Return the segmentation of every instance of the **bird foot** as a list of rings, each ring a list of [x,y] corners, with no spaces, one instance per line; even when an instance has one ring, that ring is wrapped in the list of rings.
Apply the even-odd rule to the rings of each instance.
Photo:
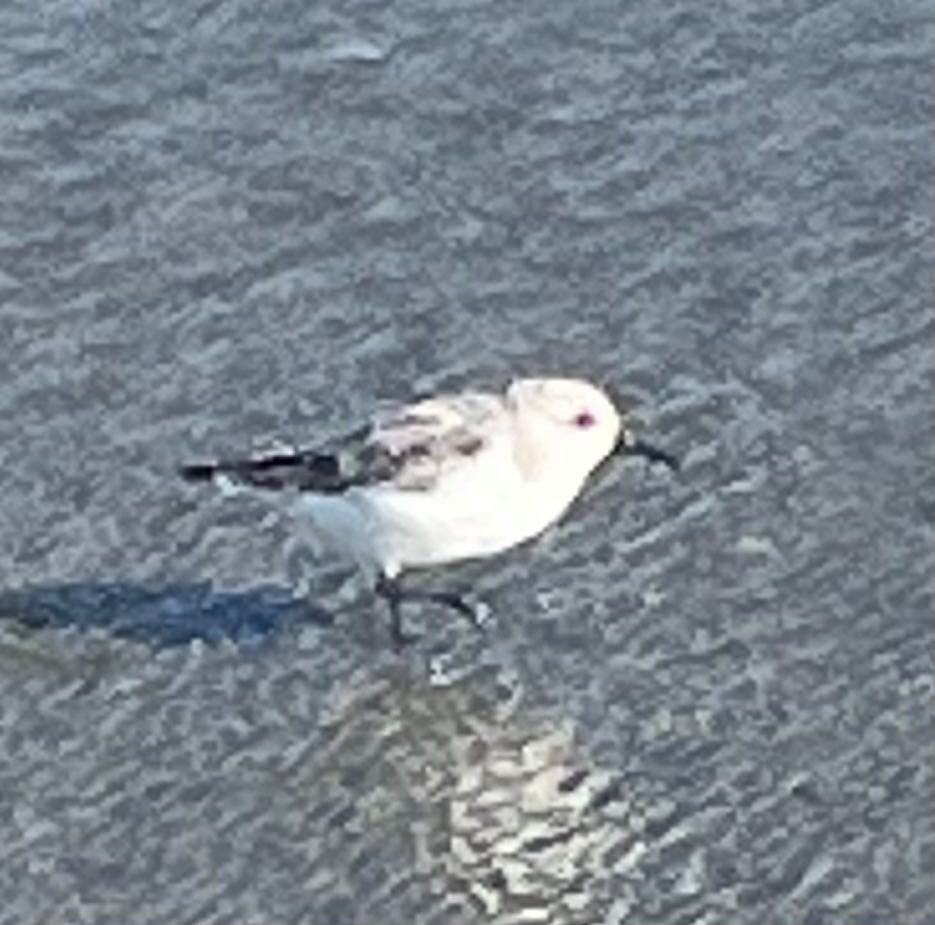
[[[475,629],[481,630],[489,615],[489,608],[482,604],[473,607],[462,594],[453,591],[413,589],[403,588],[397,579],[380,576],[373,591],[388,602],[391,616],[391,634],[395,647],[400,648],[417,640],[418,636],[404,632],[402,626],[402,604],[408,601],[419,601],[435,603],[456,611],[468,620]]]

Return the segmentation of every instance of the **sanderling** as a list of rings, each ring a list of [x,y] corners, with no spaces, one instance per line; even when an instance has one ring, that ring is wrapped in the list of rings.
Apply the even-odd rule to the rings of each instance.
[[[401,604],[407,600],[429,600],[457,610],[477,623],[474,610],[459,593],[405,589],[398,578],[403,570],[492,555],[538,535],[562,516],[597,466],[614,454],[639,455],[677,469],[674,457],[635,438],[606,392],[582,380],[554,379],[518,379],[502,394],[467,392],[424,399],[374,417],[369,425],[320,447],[278,451],[256,457],[184,466],[179,472],[186,480],[288,492],[288,508],[320,541],[354,561],[369,577],[376,593],[389,603],[394,641],[399,645],[408,639],[402,630]]]

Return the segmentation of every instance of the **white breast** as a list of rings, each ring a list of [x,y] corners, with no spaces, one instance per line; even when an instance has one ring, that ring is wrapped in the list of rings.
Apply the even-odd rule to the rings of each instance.
[[[455,483],[444,485],[430,492],[407,492],[388,487],[361,489],[349,493],[348,500],[360,504],[372,526],[374,540],[381,562],[390,573],[409,567],[418,567],[495,554],[536,536],[563,514],[580,489],[580,484],[570,486],[524,481],[513,468],[507,467],[481,487],[475,481],[470,491]]]

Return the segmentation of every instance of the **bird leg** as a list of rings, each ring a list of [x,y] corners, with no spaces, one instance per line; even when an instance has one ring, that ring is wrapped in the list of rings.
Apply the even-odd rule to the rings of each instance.
[[[391,616],[391,633],[395,646],[400,647],[414,641],[419,637],[404,632],[402,628],[402,604],[406,601],[429,601],[455,610],[471,622],[476,629],[482,628],[479,618],[474,608],[460,594],[451,591],[403,588],[398,579],[381,575],[377,581],[374,592],[388,602]]]

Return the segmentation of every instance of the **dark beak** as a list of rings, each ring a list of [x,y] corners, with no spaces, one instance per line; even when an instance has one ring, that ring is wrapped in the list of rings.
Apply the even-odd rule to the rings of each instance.
[[[651,463],[662,463],[673,471],[679,471],[681,462],[673,455],[633,437],[631,433],[624,429],[619,440],[613,451],[615,455],[643,456]]]

